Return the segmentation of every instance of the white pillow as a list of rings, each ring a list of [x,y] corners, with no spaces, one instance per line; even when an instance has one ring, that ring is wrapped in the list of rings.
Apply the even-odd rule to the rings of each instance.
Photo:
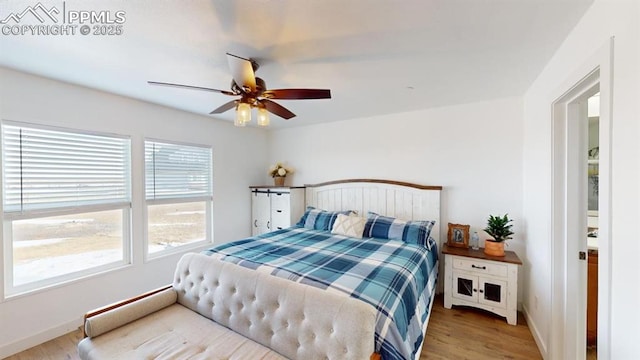
[[[354,216],[350,216],[342,214],[338,214],[331,231],[332,234],[338,234],[360,239],[362,237],[367,219],[363,217]]]

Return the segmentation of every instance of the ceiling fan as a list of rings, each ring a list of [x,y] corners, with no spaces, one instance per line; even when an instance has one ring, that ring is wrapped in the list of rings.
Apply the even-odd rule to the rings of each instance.
[[[232,76],[230,91],[197,86],[150,81],[149,84],[215,92],[231,96],[240,96],[239,99],[232,100],[211,111],[210,114],[219,114],[236,107],[236,118],[234,122],[235,126],[244,126],[251,121],[251,108],[258,108],[258,126],[269,126],[268,111],[287,120],[297,116],[271,99],[291,100],[304,99],[331,99],[331,92],[327,89],[280,89],[268,90],[265,81],[254,74],[260,66],[257,62],[228,53],[226,53]]]

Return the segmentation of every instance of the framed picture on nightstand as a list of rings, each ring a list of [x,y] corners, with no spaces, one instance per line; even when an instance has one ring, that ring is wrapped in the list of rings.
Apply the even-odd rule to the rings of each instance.
[[[447,245],[454,247],[468,248],[469,240],[469,235],[470,225],[454,224],[448,222],[448,238]]]

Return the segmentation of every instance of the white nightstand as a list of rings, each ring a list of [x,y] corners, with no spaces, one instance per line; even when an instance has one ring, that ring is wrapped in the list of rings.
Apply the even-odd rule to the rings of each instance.
[[[445,294],[444,303],[445,308],[449,309],[454,305],[464,305],[483,309],[505,317],[510,325],[517,325],[517,313],[518,267],[523,264],[513,251],[505,251],[505,257],[487,256],[482,249],[478,250],[463,248],[450,247],[445,244],[442,251],[445,257],[445,279],[444,290]]]

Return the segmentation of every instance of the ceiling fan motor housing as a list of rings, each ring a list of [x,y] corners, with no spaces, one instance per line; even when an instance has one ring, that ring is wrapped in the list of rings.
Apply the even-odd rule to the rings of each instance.
[[[231,89],[235,94],[240,95],[246,94],[249,95],[256,97],[260,96],[267,88],[266,87],[266,82],[262,79],[258,77],[255,78],[256,86],[256,91],[254,92],[247,92],[232,79],[231,82]]]

